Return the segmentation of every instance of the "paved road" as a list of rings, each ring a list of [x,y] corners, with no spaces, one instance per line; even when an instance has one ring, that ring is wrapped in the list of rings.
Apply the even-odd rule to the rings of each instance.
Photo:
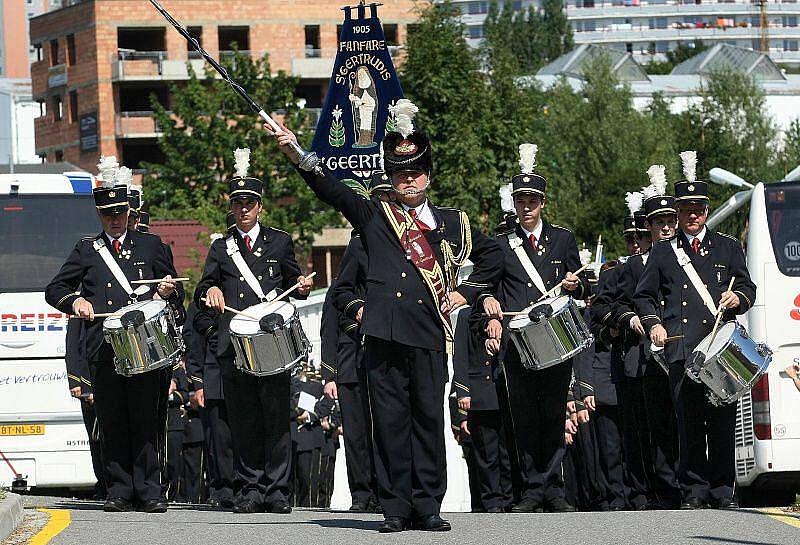
[[[339,544],[354,545],[382,543],[423,545],[440,543],[494,545],[538,544],[667,545],[683,544],[786,545],[800,542],[800,516],[777,511],[773,516],[754,510],[727,512],[710,510],[690,512],[640,512],[517,515],[453,514],[446,515],[453,525],[453,531],[447,534],[408,532],[396,535],[380,535],[375,531],[381,516],[329,512],[313,510],[298,510],[287,516],[261,514],[241,515],[207,510],[196,506],[175,506],[165,515],[147,515],[140,513],[109,514],[102,512],[100,503],[67,499],[28,497],[28,509],[39,507],[69,510],[70,520],[67,528],[49,542],[53,545],[72,545],[80,543],[97,543],[105,545],[158,545],[191,543],[195,545],[237,545],[271,543],[306,545]]]

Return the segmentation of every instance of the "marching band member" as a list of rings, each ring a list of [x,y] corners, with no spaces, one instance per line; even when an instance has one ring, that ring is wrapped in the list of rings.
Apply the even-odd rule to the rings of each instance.
[[[677,479],[677,458],[678,450],[675,419],[668,378],[650,352],[650,341],[646,336],[639,317],[636,313],[633,302],[634,293],[650,254],[651,245],[661,240],[671,239],[675,234],[676,224],[675,197],[666,194],[666,178],[663,165],[653,165],[648,170],[652,186],[645,188],[644,212],[646,233],[641,233],[639,244],[642,253],[631,256],[623,266],[619,281],[617,322],[619,330],[624,332],[626,340],[631,339],[626,345],[631,347],[631,352],[638,351],[638,368],[637,377],[640,377],[647,424],[647,440],[652,466],[649,477],[653,499],[650,507],[665,509],[677,508],[680,504],[681,497]]]
[[[369,261],[367,292],[360,329],[365,336],[365,357],[373,419],[376,474],[385,519],[378,531],[397,532],[413,527],[433,531],[448,531],[451,527],[439,514],[446,487],[443,401],[447,379],[445,352],[453,342],[448,312],[471,301],[494,280],[499,254],[496,243],[471,226],[465,213],[432,205],[426,194],[433,167],[430,140],[420,132],[414,132],[412,119],[417,107],[402,98],[394,108],[400,132],[389,132],[382,142],[385,169],[397,195],[396,203],[378,202],[359,197],[319,165],[311,172],[297,169],[319,198],[338,209],[360,233]],[[297,144],[294,135],[284,128],[276,136],[282,151],[297,165],[299,158],[290,144]],[[474,264],[473,274],[456,289],[455,284],[457,268],[469,258]]]
[[[576,298],[583,298],[585,287],[580,278],[571,272],[580,269],[579,253],[574,236],[569,230],[544,221],[541,216],[545,201],[546,179],[534,171],[537,146],[523,143],[520,147],[521,172],[512,178],[512,194],[519,222],[512,231],[496,236],[503,253],[502,265],[503,271],[493,295],[484,299],[483,308],[487,315],[495,317],[488,325],[489,342],[493,351],[500,349],[500,356],[507,374],[510,404],[522,478],[521,501],[512,508],[513,512],[540,512],[545,509],[555,512],[575,511],[574,507],[566,502],[560,471],[564,450],[564,406],[572,375],[572,360],[536,372],[525,369],[515,345],[509,341],[507,333],[502,335],[502,347],[498,347],[501,328],[508,328],[508,319],[501,325],[503,311],[520,311],[532,305],[551,289],[558,286]]]
[[[747,311],[755,301],[756,287],[750,279],[741,244],[735,237],[709,231],[705,226],[708,210],[707,183],[696,179],[696,153],[690,150],[681,154],[685,180],[675,184],[678,225],[678,234],[671,239],[659,241],[653,248],[633,296],[636,310],[654,345],[663,348],[668,365],[678,425],[680,454],[678,479],[685,498],[681,508],[698,509],[708,504],[720,508],[734,508],[738,506],[733,496],[734,473],[734,429],[737,403],[715,407],[707,399],[705,387],[689,379],[684,372],[687,362],[698,343],[712,331],[718,304],[724,309],[724,319],[730,319]],[[726,290],[731,278],[735,278],[732,291]],[[666,341],[667,337],[678,338],[671,342]]]
[[[234,368],[234,349],[230,339],[230,322],[233,315],[223,307],[230,305],[240,310],[259,303],[275,290],[286,290],[299,282],[301,286],[295,293],[298,299],[305,299],[314,283],[300,274],[291,237],[288,233],[260,224],[259,216],[263,208],[261,180],[247,175],[249,163],[249,149],[236,149],[236,175],[230,181],[229,197],[237,228],[225,238],[213,241],[207,257],[203,274],[193,298],[198,306],[213,308],[220,313],[217,335],[217,356],[220,365],[234,449],[236,481],[239,485],[232,512],[239,513],[269,512],[287,514],[292,511],[289,504],[291,465],[291,444],[288,419],[290,378],[288,373],[262,377],[250,376]]]
[[[158,436],[164,429],[158,417],[158,408],[167,391],[162,388],[162,372],[149,372],[126,378],[116,373],[111,345],[104,340],[102,320],[96,318],[95,314],[116,311],[132,302],[133,294],[129,280],[165,278],[157,286],[156,292],[143,295],[139,299],[159,297],[165,300],[182,316],[183,289],[170,279],[177,274],[158,237],[128,229],[129,207],[127,189],[112,186],[117,175],[116,158],[103,157],[99,166],[103,176],[103,186],[94,190],[94,199],[103,231],[97,235],[81,239],[45,291],[47,302],[61,311],[86,320],[85,330],[86,356],[89,362],[96,410],[101,425],[108,498],[103,509],[107,511],[129,511],[135,506],[146,512],[166,512],[167,506],[161,496],[160,472],[157,448]],[[121,179],[127,179],[127,169],[122,167]]]

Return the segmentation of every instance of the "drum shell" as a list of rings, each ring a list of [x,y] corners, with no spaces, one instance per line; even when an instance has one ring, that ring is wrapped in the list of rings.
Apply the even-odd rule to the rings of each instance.
[[[698,374],[699,381],[706,385],[718,402],[724,404],[732,403],[739,399],[743,394],[751,390],[757,381],[766,373],[772,358],[772,351],[762,343],[757,342],[750,338],[742,324],[737,323],[724,349],[717,354],[707,357]],[[708,342],[708,337],[699,343],[701,347]]]
[[[564,362],[575,356],[590,346],[593,341],[593,337],[582,316],[574,300],[570,297],[568,303],[550,317],[538,322],[529,322],[521,328],[509,328],[511,338],[518,350],[523,366],[531,370],[541,370]]]
[[[298,314],[295,312],[282,328],[271,331],[260,331],[254,334],[241,334],[230,331],[230,338],[235,350],[234,366],[241,371],[256,376],[267,376],[279,374],[293,369],[299,362],[307,357],[310,349],[310,344],[302,328]]]
[[[184,350],[184,344],[181,336],[178,331],[173,313],[169,305],[165,305],[163,309],[154,317],[146,320],[142,325],[125,328],[109,328],[104,321],[104,337],[111,345],[115,355],[114,362],[116,373],[128,377],[160,369],[178,363]],[[126,306],[117,314],[124,314]]]

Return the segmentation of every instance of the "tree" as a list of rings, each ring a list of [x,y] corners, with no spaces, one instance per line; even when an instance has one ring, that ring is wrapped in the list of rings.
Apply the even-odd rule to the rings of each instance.
[[[690,58],[700,54],[708,48],[701,40],[696,39],[692,42],[680,42],[676,48],[665,53],[665,60],[660,61],[652,60],[644,65],[646,72],[652,75],[660,75],[669,74],[679,64]],[[650,51],[651,54],[655,54],[654,43]]]
[[[541,30],[542,41],[544,45],[544,58],[546,62],[550,62],[572,49],[574,45],[572,30],[564,9],[564,0],[543,0],[542,3]]]
[[[215,77],[208,67],[204,78],[198,77],[190,68],[190,79],[184,84],[170,83],[172,102],[170,112],[152,96],[151,101],[157,124],[162,132],[157,142],[165,157],[164,164],[147,163],[148,177],[144,185],[146,198],[154,216],[169,218],[196,218],[213,230],[224,231],[227,204],[228,181],[234,174],[233,150],[238,147],[251,149],[250,174],[264,181],[265,223],[286,230],[297,236],[301,248],[309,249],[314,234],[325,226],[342,222],[339,217],[319,202],[278,150],[273,138],[263,129],[263,123],[227,83]],[[308,124],[303,113],[296,105],[294,93],[298,80],[281,72],[272,76],[267,57],[255,60],[238,52],[226,63],[231,76],[260,101],[266,110],[285,112],[286,123],[297,132],[301,141],[309,143]]]

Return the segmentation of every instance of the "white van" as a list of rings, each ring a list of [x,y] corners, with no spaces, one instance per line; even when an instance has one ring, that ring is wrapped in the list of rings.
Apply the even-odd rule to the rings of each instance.
[[[758,184],[752,191],[747,238],[747,264],[752,279],[758,287],[756,303],[746,316],[748,332],[756,340],[765,342],[775,352],[768,372],[739,403],[735,442],[736,452],[737,494],[744,505],[786,505],[794,502],[796,492],[800,491],[800,393],[783,370],[793,362],[800,361],[800,183],[785,182],[770,185]]]
[[[0,449],[8,460],[0,459],[0,487],[10,486],[15,477],[11,468],[27,480],[28,486],[81,488],[93,486],[95,482],[87,437],[78,400],[70,398],[64,358],[67,316],[47,304],[44,298],[44,288],[53,278],[80,237],[100,232],[91,192],[96,180],[90,174],[77,172],[61,174],[0,174]]]

